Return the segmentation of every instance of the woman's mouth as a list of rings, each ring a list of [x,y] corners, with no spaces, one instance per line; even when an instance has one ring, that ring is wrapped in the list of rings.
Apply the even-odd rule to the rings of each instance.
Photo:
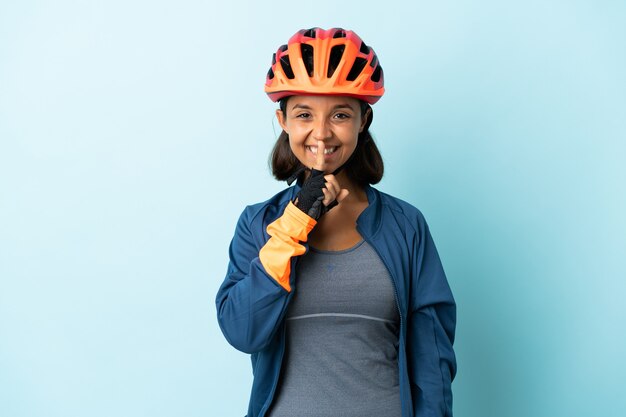
[[[324,154],[327,155],[333,154],[336,150],[337,150],[338,146],[333,146],[331,147],[326,147],[324,150]],[[318,147],[316,146],[306,146],[306,149],[311,152],[315,155],[317,155]]]

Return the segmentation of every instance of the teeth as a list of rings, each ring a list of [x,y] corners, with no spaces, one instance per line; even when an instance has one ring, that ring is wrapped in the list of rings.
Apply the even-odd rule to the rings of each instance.
[[[332,154],[336,149],[338,147],[328,147],[330,148],[325,148],[324,153],[326,155]],[[317,147],[309,146],[308,148],[313,154],[317,154]]]

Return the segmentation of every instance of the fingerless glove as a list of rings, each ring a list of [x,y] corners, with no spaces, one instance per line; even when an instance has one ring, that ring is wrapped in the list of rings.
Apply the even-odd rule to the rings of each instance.
[[[325,183],[324,172],[316,169],[311,169],[311,173],[300,189],[293,202],[297,207],[313,219],[317,220],[324,214],[338,204],[336,200],[334,200],[327,206],[323,205],[324,194],[322,190],[325,188]]]

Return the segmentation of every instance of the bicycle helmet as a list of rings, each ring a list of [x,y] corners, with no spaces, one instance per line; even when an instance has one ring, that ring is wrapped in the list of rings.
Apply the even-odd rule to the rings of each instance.
[[[302,94],[339,95],[351,96],[372,104],[376,103],[384,93],[384,81],[383,72],[373,48],[367,46],[355,32],[339,28],[324,30],[316,27],[300,30],[289,39],[288,44],[280,46],[272,58],[272,64],[267,74],[265,90],[271,100],[275,102],[285,97]]]

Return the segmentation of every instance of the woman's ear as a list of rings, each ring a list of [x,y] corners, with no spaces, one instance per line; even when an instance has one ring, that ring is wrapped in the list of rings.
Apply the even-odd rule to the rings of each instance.
[[[276,116],[280,126],[288,135],[289,133],[285,123],[285,116],[283,112],[279,109],[277,109],[276,112]]]
[[[359,133],[362,133],[368,121],[371,116],[371,108],[368,106],[367,110],[366,110],[364,115],[362,117]]]

